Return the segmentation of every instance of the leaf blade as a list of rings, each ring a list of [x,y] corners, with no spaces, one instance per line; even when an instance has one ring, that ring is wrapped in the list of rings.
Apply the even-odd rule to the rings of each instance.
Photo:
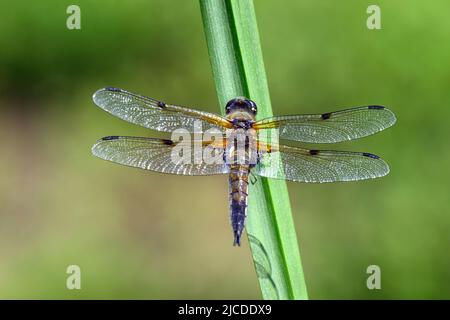
[[[272,117],[272,111],[259,38],[253,2],[249,0],[200,0],[200,5],[212,70],[220,105],[224,106],[227,101],[237,96],[245,96],[255,101],[258,106],[258,118]],[[308,299],[306,287],[290,205],[287,187],[284,181],[270,180],[260,177],[255,185],[250,185],[247,232],[255,266],[262,293],[263,299]]]

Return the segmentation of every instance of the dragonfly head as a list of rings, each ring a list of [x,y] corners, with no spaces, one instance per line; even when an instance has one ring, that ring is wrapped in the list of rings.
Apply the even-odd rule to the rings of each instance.
[[[244,97],[238,97],[229,101],[226,105],[225,110],[227,115],[235,111],[244,111],[248,112],[254,116],[256,115],[257,111],[257,107],[255,102],[251,100]]]

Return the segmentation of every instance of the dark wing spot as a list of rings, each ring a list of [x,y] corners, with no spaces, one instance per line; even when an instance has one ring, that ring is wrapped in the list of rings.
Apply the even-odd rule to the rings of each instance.
[[[363,156],[369,157],[375,159],[379,159],[379,156],[375,155],[376,154],[367,153],[363,153]]]
[[[330,118],[331,117],[331,113],[325,113],[321,115],[322,120],[325,120]]]
[[[104,137],[101,139],[107,141],[110,140],[115,140],[120,138],[120,136],[106,136],[108,137]]]
[[[166,145],[170,146],[174,145],[174,142],[172,140],[166,139],[162,139],[162,143]]]
[[[167,105],[163,102],[159,101],[158,103],[158,107],[161,107],[159,108],[164,109],[166,106]]]
[[[122,90],[118,88],[114,87],[107,87],[104,89],[109,91],[116,92],[121,92]]]
[[[383,106],[375,105],[371,105],[373,106],[368,106],[368,109],[385,109],[385,107]]]
[[[309,154],[312,155],[318,155],[319,154],[319,150],[309,150]]]

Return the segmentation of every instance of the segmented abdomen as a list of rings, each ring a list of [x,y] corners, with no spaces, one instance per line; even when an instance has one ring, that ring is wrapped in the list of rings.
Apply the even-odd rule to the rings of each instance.
[[[230,197],[230,218],[232,227],[234,234],[234,245],[240,245],[240,239],[245,226],[245,223],[247,212],[248,184],[249,170],[249,165],[236,165],[230,165],[229,183]]]

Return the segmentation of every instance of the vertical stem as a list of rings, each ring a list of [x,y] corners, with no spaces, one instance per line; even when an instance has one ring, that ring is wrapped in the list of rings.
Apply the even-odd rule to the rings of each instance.
[[[255,101],[258,106],[258,118],[264,118],[272,115],[272,111],[260,44],[254,8],[252,0],[200,0],[201,11],[211,64],[219,101],[223,111],[227,101],[238,96],[245,96]],[[259,176],[257,181],[254,185],[250,185],[249,195],[248,222],[246,228],[256,270],[262,293],[264,299],[308,299],[307,293],[290,205],[286,183],[284,181],[270,180]]]

